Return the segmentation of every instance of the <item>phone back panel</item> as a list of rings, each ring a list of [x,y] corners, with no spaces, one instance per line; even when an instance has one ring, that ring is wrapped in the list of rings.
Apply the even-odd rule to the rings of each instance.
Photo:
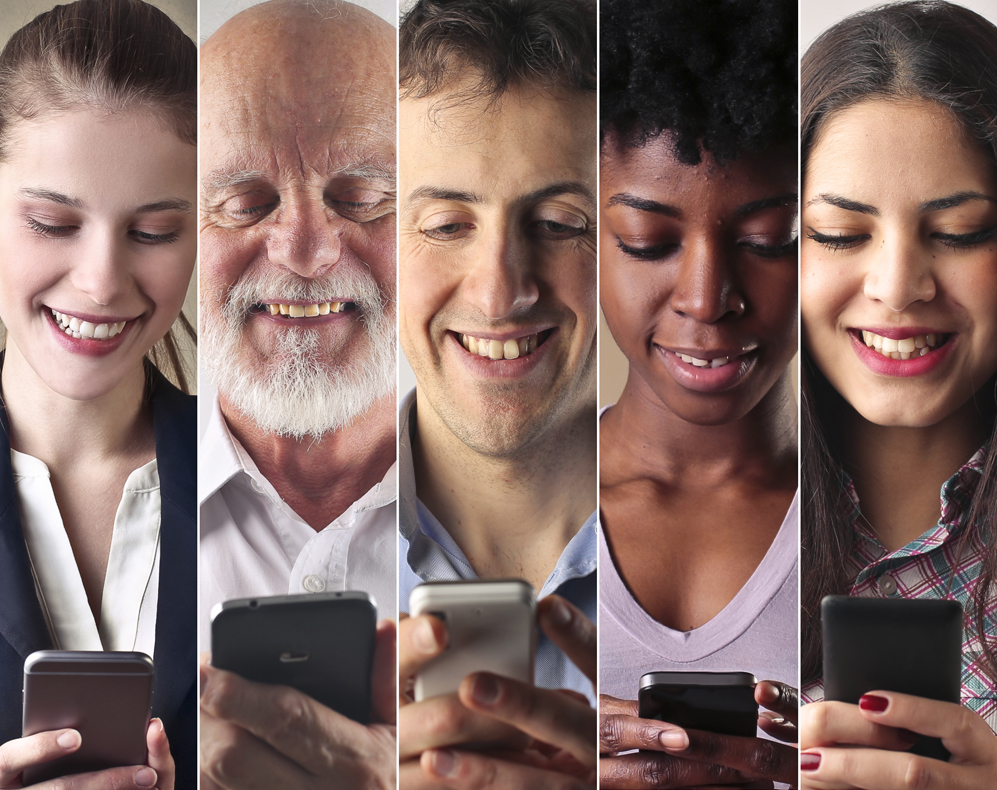
[[[413,616],[431,614],[443,620],[447,626],[449,642],[445,652],[421,669],[415,680],[414,696],[417,701],[437,696],[455,693],[464,677],[471,673],[485,671],[532,684],[535,647],[535,597],[531,586],[519,580],[510,581],[446,582],[422,584],[413,590],[410,600],[410,611]]]
[[[368,724],[371,714],[371,674],[375,644],[376,610],[366,594],[343,592],[242,599],[225,602],[212,620],[212,665],[255,682],[291,686],[330,708],[360,723]]]
[[[960,702],[963,625],[962,605],[957,601],[862,598],[830,595],[822,601],[822,613],[825,699],[857,703],[863,694],[878,689],[956,703]],[[946,760],[949,754],[936,739],[922,738],[911,751]]]
[[[153,683],[153,666],[150,657],[140,653],[112,653],[69,651],[40,651],[29,656],[25,663],[23,734],[28,735],[56,729],[73,728],[80,732],[82,740],[81,748],[74,753],[24,771],[24,784],[32,784],[71,774],[100,770],[114,767],[146,764],[146,735],[150,714]]]
[[[701,730],[726,735],[755,737],[757,729],[758,706],[754,698],[755,679],[750,673],[660,672],[646,674],[641,678],[638,696],[640,718],[657,720],[672,723],[687,729]]]

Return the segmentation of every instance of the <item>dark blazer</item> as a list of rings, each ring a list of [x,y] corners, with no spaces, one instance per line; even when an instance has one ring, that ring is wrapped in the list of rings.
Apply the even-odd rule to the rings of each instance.
[[[196,788],[197,747],[196,720],[198,703],[196,639],[197,601],[196,452],[196,398],[181,393],[150,365],[150,387],[161,494],[160,568],[154,664],[153,715],[163,719],[177,769],[177,790]],[[0,744],[21,735],[23,662],[32,651],[54,648],[37,597],[22,529],[10,457],[9,424],[5,408],[0,401]]]

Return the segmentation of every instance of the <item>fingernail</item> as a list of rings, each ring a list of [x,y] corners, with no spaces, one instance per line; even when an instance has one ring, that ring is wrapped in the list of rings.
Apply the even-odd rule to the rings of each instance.
[[[818,769],[821,761],[821,755],[817,753],[807,753],[805,752],[800,755],[800,769],[803,771],[814,771]]]
[[[689,742],[687,733],[681,729],[677,728],[675,729],[664,730],[659,733],[658,740],[661,745],[666,749],[681,750],[688,748]]]
[[[157,775],[155,771],[148,767],[143,767],[136,772],[134,776],[134,783],[139,787],[151,787],[155,786],[157,779]]]
[[[437,642],[435,634],[431,624],[425,620],[421,620],[416,625],[413,631],[412,637],[413,643],[420,652],[428,654],[434,654],[437,650]]]
[[[919,741],[921,737],[920,734],[904,728],[898,728],[897,733],[899,738],[906,743],[913,744]]]
[[[780,725],[786,725],[786,719],[782,717],[777,716],[769,719],[772,724]]]
[[[570,609],[566,606],[564,602],[555,599],[550,606],[548,616],[551,623],[556,626],[564,626],[571,622],[572,617]]]
[[[493,705],[497,700],[500,693],[500,686],[495,678],[486,674],[481,674],[476,676],[472,686],[471,694],[475,702],[482,705]]]
[[[432,755],[432,769],[434,773],[440,776],[450,776],[455,773],[457,765],[457,756],[453,751],[447,750],[435,750]]]
[[[57,744],[62,748],[68,750],[77,748],[81,742],[81,736],[76,730],[68,730],[57,737]]]
[[[865,694],[860,698],[859,703],[860,709],[876,713],[881,713],[887,710],[889,703],[889,699],[877,695]]]

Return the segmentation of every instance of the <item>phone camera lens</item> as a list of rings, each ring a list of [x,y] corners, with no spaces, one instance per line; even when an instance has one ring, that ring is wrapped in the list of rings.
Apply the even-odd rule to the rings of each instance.
[[[258,608],[259,604],[257,600],[250,600],[248,604],[250,608]]]

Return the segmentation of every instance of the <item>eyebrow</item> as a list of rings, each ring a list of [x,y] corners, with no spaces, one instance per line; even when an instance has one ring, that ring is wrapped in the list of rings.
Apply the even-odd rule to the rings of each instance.
[[[85,209],[83,202],[76,198],[52,190],[29,188],[21,189],[21,193],[32,198],[39,199],[74,208]],[[193,207],[190,201],[178,198],[169,198],[140,206],[134,212],[139,213],[154,213],[170,211],[174,211],[187,213],[192,211]]]
[[[203,180],[203,185],[205,189],[212,192],[223,191],[227,189],[249,183],[268,180],[272,177],[260,170],[246,169],[231,170],[219,169],[208,174]],[[396,175],[391,169],[376,163],[355,163],[333,174],[332,177],[347,177],[371,180],[383,180],[388,181],[393,185],[396,180]]]
[[[997,198],[975,191],[961,191],[948,196],[929,201],[922,204],[919,208],[920,213],[924,213],[942,210],[956,207],[972,200],[981,200],[993,203],[997,203]]]
[[[806,203],[807,207],[820,203],[827,203],[847,211],[850,211],[870,215],[876,217],[880,217],[880,212],[876,207],[837,195],[829,193],[821,193]]]
[[[564,194],[576,194],[595,204],[595,198],[591,189],[582,182],[569,181],[555,183],[538,189],[519,197],[514,201],[518,205],[528,205]],[[471,204],[482,204],[487,202],[483,196],[467,191],[449,189],[431,186],[422,186],[413,190],[406,201],[410,204],[417,202],[436,200],[457,202]]]
[[[84,209],[84,204],[80,200],[52,190],[29,188],[25,188],[21,190],[21,194],[30,197],[51,202],[58,204],[80,209]]]
[[[639,210],[660,214],[681,220],[683,212],[677,207],[652,200],[638,197],[628,193],[620,193],[611,197],[607,202],[607,206],[622,205]],[[752,201],[737,208],[736,213],[738,217],[746,217],[761,211],[788,205],[794,205],[799,201],[795,192],[784,195]]]

